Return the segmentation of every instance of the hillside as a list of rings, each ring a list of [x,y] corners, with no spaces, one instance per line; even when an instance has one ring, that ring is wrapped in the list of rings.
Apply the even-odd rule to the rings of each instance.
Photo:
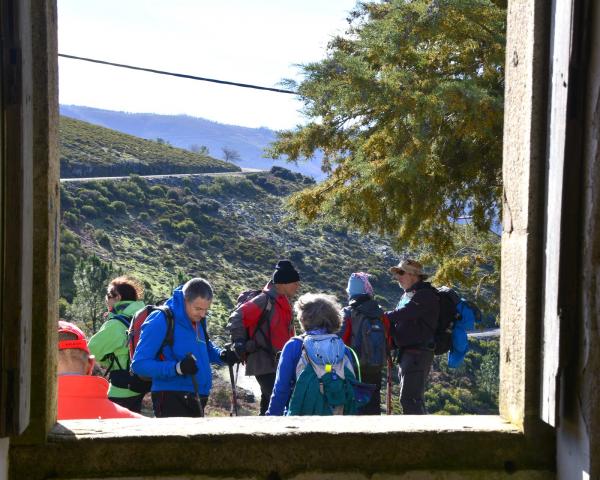
[[[287,217],[283,202],[288,194],[313,181],[286,170],[275,168],[271,172],[247,174],[243,177],[198,177],[150,180],[135,176],[123,181],[93,181],[61,184],[64,239],[76,238],[78,246],[69,253],[92,254],[146,280],[155,295],[166,296],[180,271],[185,276],[204,275],[215,285],[218,297],[216,311],[227,312],[239,290],[263,286],[278,258],[290,257],[297,265],[303,277],[303,291],[316,290],[335,293],[342,301],[348,275],[353,271],[368,270],[375,275],[374,284],[384,304],[391,307],[398,295],[398,289],[387,273],[386,267],[394,263],[395,257],[390,247],[374,236],[362,236],[331,225],[315,226],[301,225]],[[70,299],[73,292],[66,277],[61,286],[62,295]],[[69,262],[64,263],[63,273],[67,275]]]
[[[211,156],[221,158],[224,146],[239,152],[241,159],[236,163],[241,167],[248,167],[268,170],[273,166],[281,166],[319,180],[325,178],[320,168],[320,157],[306,162],[294,164],[263,158],[263,149],[275,139],[275,132],[267,128],[251,128],[217,123],[209,120],[182,115],[161,115],[149,113],[132,113],[112,111],[73,105],[60,105],[61,114],[66,116],[109,128],[150,140],[163,139],[173,145],[185,149],[190,149],[192,145],[202,145],[207,147]]]
[[[129,273],[145,281],[148,302],[168,296],[174,286],[192,276],[204,276],[211,282],[216,293],[210,320],[211,334],[219,344],[226,341],[223,328],[238,294],[245,289],[262,287],[268,280],[277,259],[287,257],[294,261],[302,277],[302,292],[316,291],[334,294],[343,305],[347,299],[344,291],[349,273],[361,270],[370,272],[377,299],[385,308],[392,308],[401,292],[387,272],[388,267],[397,262],[397,255],[384,240],[376,236],[365,236],[334,225],[301,225],[287,216],[284,206],[286,196],[313,181],[284,169],[274,168],[271,172],[247,174],[243,176],[173,178],[148,180],[135,176],[122,180],[66,182],[61,185],[62,225],[61,250],[61,279],[62,313],[78,321],[90,319],[92,310],[88,309],[96,294],[98,322],[94,327],[86,320],[87,329],[97,328],[100,322],[105,288],[103,279],[93,291],[76,295],[74,282],[93,254],[111,264],[112,274]],[[451,413],[495,413],[497,409],[497,344],[483,342],[469,354],[466,365],[460,372],[449,372],[442,357],[437,357],[434,378],[427,399],[432,412]]]
[[[141,174],[192,173],[239,171],[240,167],[227,162],[155,141],[145,140],[113,130],[63,116],[60,117],[60,150],[61,178],[129,175],[133,173]]]

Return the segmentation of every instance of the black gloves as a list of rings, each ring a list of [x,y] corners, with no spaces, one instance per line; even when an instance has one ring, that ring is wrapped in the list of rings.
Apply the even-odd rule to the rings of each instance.
[[[220,353],[220,358],[222,361],[230,366],[235,365],[235,364],[241,362],[240,358],[236,352],[229,349],[223,349]]]
[[[239,358],[244,358],[242,357],[246,354],[246,350],[245,346],[246,342],[243,340],[239,340],[234,343],[233,347],[235,352]]]
[[[196,360],[194,356],[189,353],[184,359],[176,364],[176,372],[180,375],[193,375],[198,372],[198,368],[196,364]]]

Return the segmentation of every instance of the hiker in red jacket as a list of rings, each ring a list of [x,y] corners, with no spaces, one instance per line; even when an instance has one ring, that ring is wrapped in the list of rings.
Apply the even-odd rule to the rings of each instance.
[[[300,285],[300,276],[289,260],[282,260],[277,263],[273,276],[261,293],[241,305],[231,314],[227,327],[230,332],[235,351],[246,364],[246,375],[256,377],[261,389],[260,415],[264,415],[268,407],[275,380],[275,375],[277,367],[277,353],[281,351],[284,345],[295,333],[293,322],[293,315],[290,300],[296,293]]]
[[[91,375],[94,364],[94,358],[90,353],[84,333],[75,324],[60,320],[58,327],[59,331],[58,380],[58,420],[81,419],[136,418],[145,418],[140,415],[110,401],[107,396],[109,384],[105,378]]]

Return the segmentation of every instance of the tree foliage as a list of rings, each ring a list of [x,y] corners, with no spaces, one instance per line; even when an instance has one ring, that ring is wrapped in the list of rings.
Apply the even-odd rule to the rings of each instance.
[[[428,243],[437,255],[447,255],[453,252],[457,219],[468,215],[478,231],[487,231],[498,216],[501,190],[501,154],[503,110],[505,23],[505,2],[488,0],[389,0],[360,3],[350,15],[348,33],[332,40],[323,61],[303,65],[304,80],[297,86],[287,80],[288,87],[296,87],[304,103],[304,113],[312,120],[293,130],[280,132],[269,153],[274,159],[285,156],[292,161],[313,156],[318,150],[323,153],[322,169],[329,174],[328,179],[293,196],[290,206],[309,220],[325,215],[341,218],[362,230],[390,234],[400,248]]]
[[[73,277],[76,293],[69,311],[69,317],[79,322],[84,325],[89,333],[93,334],[97,331],[106,310],[105,299],[106,290],[109,280],[118,273],[113,268],[112,264],[103,261],[95,255],[80,260],[76,268]]]

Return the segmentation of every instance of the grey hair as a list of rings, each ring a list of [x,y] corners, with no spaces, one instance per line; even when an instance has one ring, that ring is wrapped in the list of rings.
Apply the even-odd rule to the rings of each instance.
[[[213,296],[213,291],[211,286],[209,282],[202,278],[193,278],[185,283],[182,288],[182,292],[184,297],[187,302],[191,302],[195,301],[198,297],[208,300],[212,300]]]
[[[304,331],[320,328],[324,328],[329,333],[334,333],[339,330],[341,323],[341,319],[340,312],[342,308],[334,296],[325,294],[319,294],[307,293],[298,298],[294,305],[294,309],[297,317]]]

